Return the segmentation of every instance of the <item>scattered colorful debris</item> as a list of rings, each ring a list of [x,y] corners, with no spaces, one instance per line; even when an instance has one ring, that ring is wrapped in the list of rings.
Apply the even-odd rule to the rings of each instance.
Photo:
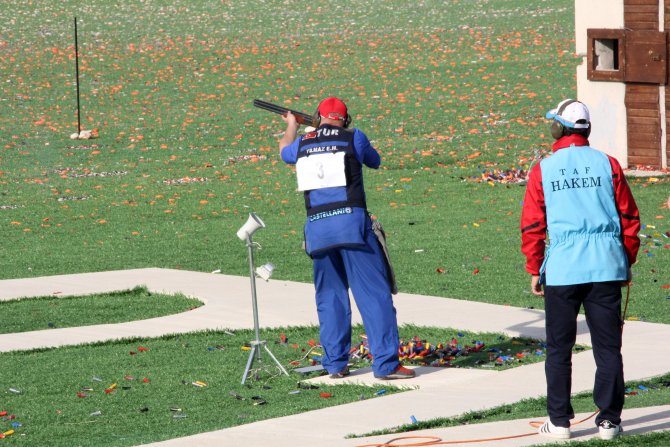
[[[204,177],[187,177],[183,177],[183,178],[163,180],[162,183],[169,186],[181,185],[193,183],[201,183],[209,181],[209,179]]]
[[[523,183],[527,181],[528,170],[521,168],[515,168],[511,169],[494,169],[482,172],[480,176],[469,177],[465,180],[474,182],[494,184],[496,183],[507,184]]]
[[[266,160],[267,156],[263,154],[243,154],[245,155],[240,155],[228,158],[228,162],[235,163],[235,162],[246,161],[257,162],[261,160]]]
[[[474,367],[485,368],[509,366],[527,361],[533,357],[542,357],[545,353],[545,345],[541,340],[526,338],[509,338],[502,336],[497,338],[498,342],[505,345],[503,349],[495,346],[488,347],[484,342],[477,340],[472,340],[470,344],[464,344],[455,338],[450,341],[442,343],[433,343],[415,336],[410,338],[400,340],[399,353],[399,360],[405,363],[422,366],[445,367]],[[287,363],[292,366],[299,367],[306,362],[310,363],[311,367],[297,368],[293,370],[306,373],[317,372],[327,374],[320,365],[322,354],[314,349],[322,347],[317,341],[310,340],[308,344],[312,347],[300,358]],[[369,366],[373,359],[365,334],[361,334],[361,341],[351,347],[349,354],[349,363],[353,368],[357,368]],[[462,332],[456,332],[455,337],[461,338],[467,335]],[[464,362],[459,360],[470,356],[470,360]],[[582,346],[576,346],[576,350],[584,350]]]
[[[93,172],[89,171],[81,173],[73,172],[69,169],[54,172],[58,174],[63,178],[81,178],[102,177],[106,177],[123,176],[128,174],[128,171],[118,170],[113,171],[109,171]]]
[[[23,426],[24,425],[16,420],[16,416],[13,414],[8,414],[8,411],[4,410],[0,412],[0,416],[2,419],[2,421],[15,421],[11,423],[12,429],[5,431],[0,433],[0,439],[4,438],[11,435],[15,433],[15,429]]]
[[[535,339],[520,339],[514,338],[507,340],[503,337],[499,337],[498,341],[507,342],[513,347],[506,348],[504,353],[500,348],[494,346],[488,348],[484,342],[477,340],[472,340],[470,344],[463,344],[455,338],[448,342],[433,344],[424,339],[413,337],[407,340],[401,340],[399,355],[401,361],[422,366],[445,367],[461,367],[453,362],[458,359],[472,356],[471,366],[486,368],[497,366],[508,366],[512,364],[521,362],[533,356],[544,356],[544,343]],[[465,337],[464,333],[458,332],[456,337]]]
[[[251,398],[253,405],[265,405],[267,402],[260,396],[252,396]]]
[[[666,249],[670,249],[670,244],[665,243],[664,239],[670,238],[670,231],[662,231],[666,228],[661,229],[656,227],[664,225],[661,223],[656,224],[642,224],[639,236],[641,241],[638,259],[641,263],[644,259],[648,259],[656,264],[659,262],[655,260],[656,254],[663,256],[658,250]],[[661,290],[658,296],[666,302],[670,302],[670,295],[666,295],[665,290],[670,290],[670,284],[665,283],[665,277],[662,282],[655,276],[659,273],[656,268],[652,268],[647,271],[654,275],[651,280],[659,286]],[[644,320],[644,316],[631,316],[626,320]],[[638,273],[634,271],[634,276]]]

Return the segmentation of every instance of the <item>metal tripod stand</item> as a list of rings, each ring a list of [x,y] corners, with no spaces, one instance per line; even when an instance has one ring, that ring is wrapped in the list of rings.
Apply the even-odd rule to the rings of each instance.
[[[246,381],[255,356],[259,362],[262,361],[261,356],[261,345],[284,374],[288,376],[288,372],[272,353],[266,344],[266,341],[260,339],[260,335],[258,315],[255,275],[254,267],[253,244],[251,235],[247,233],[246,240],[248,251],[249,264],[251,287],[254,324],[255,334],[255,340],[250,342],[251,350],[246,365],[241,384],[244,385]]]

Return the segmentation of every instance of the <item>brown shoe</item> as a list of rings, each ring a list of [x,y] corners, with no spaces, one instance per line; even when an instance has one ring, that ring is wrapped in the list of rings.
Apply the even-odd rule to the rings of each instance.
[[[349,367],[347,365],[344,369],[339,372],[335,373],[330,375],[330,378],[335,379],[340,379],[345,377],[349,375],[350,373]]]
[[[374,376],[378,379],[383,380],[407,379],[417,376],[414,370],[405,367],[399,364],[398,368],[391,373],[387,375],[383,376]]]

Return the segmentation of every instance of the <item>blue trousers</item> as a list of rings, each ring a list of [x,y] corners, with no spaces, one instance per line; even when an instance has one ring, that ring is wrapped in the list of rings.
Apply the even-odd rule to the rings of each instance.
[[[545,368],[547,383],[547,410],[551,421],[555,426],[568,427],[574,414],[571,404],[572,350],[576,340],[577,326],[576,319],[582,303],[589,328],[595,361],[597,367],[593,392],[593,399],[600,412],[596,418],[596,425],[605,419],[615,424],[620,424],[625,395],[623,368],[621,352],[622,341],[621,324],[621,289],[620,282],[603,282],[564,286],[546,286],[544,290],[546,319],[547,353]]]
[[[399,365],[398,353],[399,341],[396,314],[388,281],[384,256],[373,232],[368,229],[365,239],[367,245],[359,247],[343,247],[327,250],[313,256],[314,281],[316,292],[317,311],[320,324],[320,341],[325,353],[322,363],[325,369],[332,374],[342,371],[347,366],[351,345],[351,309],[348,289],[350,288],[363,320],[371,354],[373,355],[373,372],[375,376],[382,376],[392,373]]]

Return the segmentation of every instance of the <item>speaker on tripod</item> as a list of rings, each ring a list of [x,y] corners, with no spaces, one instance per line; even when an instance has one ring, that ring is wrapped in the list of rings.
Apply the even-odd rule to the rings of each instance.
[[[258,230],[265,227],[264,223],[253,211],[249,216],[245,224],[238,230],[237,235],[239,239],[246,242],[248,253],[251,288],[253,316],[254,321],[255,339],[250,342],[251,349],[242,378],[242,383],[244,386],[254,360],[262,361],[260,347],[262,346],[276,364],[285,375],[289,375],[285,368],[281,364],[266,345],[266,341],[260,339],[257,299],[255,277],[253,247],[252,235]],[[271,263],[258,268],[261,277],[267,281],[271,274],[274,267]]]

